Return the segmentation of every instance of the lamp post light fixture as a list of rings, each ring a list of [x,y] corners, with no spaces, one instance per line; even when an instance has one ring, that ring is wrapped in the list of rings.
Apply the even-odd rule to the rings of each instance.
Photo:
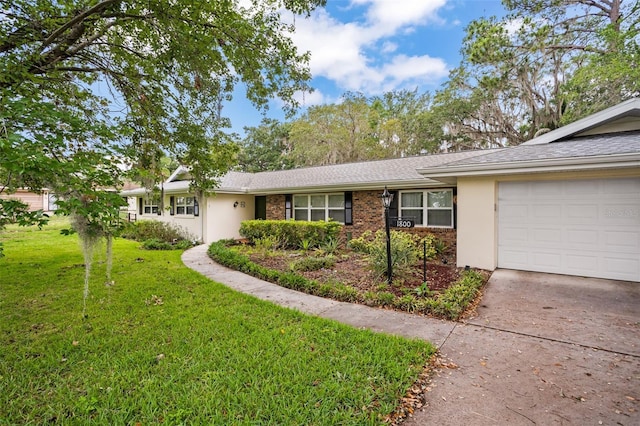
[[[392,283],[392,272],[391,249],[390,220],[389,213],[389,209],[391,205],[393,198],[393,194],[389,192],[385,185],[384,191],[381,195],[382,203],[385,210],[385,223],[387,242],[387,276],[388,284],[391,285]]]

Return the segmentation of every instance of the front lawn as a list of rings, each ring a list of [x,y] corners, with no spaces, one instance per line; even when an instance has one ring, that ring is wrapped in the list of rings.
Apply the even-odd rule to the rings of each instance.
[[[0,262],[0,424],[269,424],[288,425],[379,424],[398,407],[403,396],[423,371],[435,349],[427,343],[358,330],[326,320],[309,317],[233,291],[182,266],[179,251],[148,251],[139,249],[139,243],[118,239],[114,245],[113,287],[104,286],[104,254],[96,257],[87,308],[88,318],[82,318],[83,261],[76,236],[61,236],[55,225],[44,230],[11,228],[0,232],[6,255]]]

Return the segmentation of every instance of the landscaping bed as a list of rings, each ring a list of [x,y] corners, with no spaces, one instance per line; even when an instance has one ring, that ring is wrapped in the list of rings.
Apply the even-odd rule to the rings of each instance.
[[[426,263],[416,254],[408,264],[398,266],[390,285],[380,267],[372,267],[375,238],[369,235],[370,241],[363,240],[348,244],[342,241],[312,248],[294,249],[279,246],[275,240],[269,240],[267,245],[262,239],[246,240],[242,243],[232,241],[213,243],[208,254],[215,260],[229,267],[286,287],[329,298],[410,312],[426,314],[441,318],[456,320],[463,316],[481,295],[481,290],[488,279],[489,274],[485,271],[456,268],[455,247],[445,247],[432,237],[428,243],[439,248],[430,247]],[[414,237],[400,236],[410,243],[417,241]],[[394,246],[394,255],[398,252],[403,252]],[[415,247],[416,252],[421,252],[420,247]]]

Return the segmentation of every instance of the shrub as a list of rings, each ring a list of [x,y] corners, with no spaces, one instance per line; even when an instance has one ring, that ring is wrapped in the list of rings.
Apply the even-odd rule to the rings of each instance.
[[[168,243],[172,243],[184,240],[193,241],[193,237],[188,232],[181,228],[172,224],[165,222],[150,220],[141,220],[127,226],[122,235],[125,238],[141,242],[153,239]]]
[[[357,238],[350,239],[347,245],[350,249],[357,252],[362,253],[368,254],[370,248],[372,235],[371,231],[367,230],[367,231],[363,232],[361,236]]]
[[[143,241],[141,248],[148,250],[185,250],[193,246],[193,242],[186,240],[182,240],[175,243],[170,243],[154,238],[147,240]]]
[[[273,237],[281,244],[283,248],[292,249],[298,249],[303,247],[303,243],[306,247],[319,247],[326,241],[331,238],[337,239],[343,226],[339,223],[334,221],[315,221],[311,222],[287,220],[249,220],[241,222],[240,234],[254,244],[259,239],[266,237]]]
[[[379,304],[383,306],[388,306],[393,305],[395,299],[395,295],[393,293],[384,291],[386,292],[382,292],[378,293],[377,298]]]
[[[420,286],[416,287],[413,291],[418,297],[432,297],[435,293],[435,292],[431,290],[426,282],[423,282]]]
[[[321,250],[329,254],[333,254],[338,250],[340,243],[338,238],[334,237],[328,237],[321,245]]]
[[[475,271],[465,271],[462,276],[455,284],[450,287],[436,299],[437,303],[433,308],[433,313],[454,320],[458,319],[469,304],[474,300],[478,293],[484,282],[482,275]]]
[[[408,294],[401,297],[394,301],[394,307],[405,311],[412,312],[416,311],[418,305],[417,300],[414,296]]]
[[[436,254],[440,254],[435,246],[439,243],[438,242],[442,243],[442,241],[437,238],[432,234],[428,234],[417,242],[418,246],[418,255],[420,259],[424,258],[426,253],[426,258],[428,259],[435,258]],[[426,247],[426,252],[424,251]]]
[[[172,249],[172,245],[170,243],[162,241],[156,238],[151,238],[153,239],[149,239],[142,242],[142,248],[148,250],[170,250]]]
[[[280,245],[276,237],[274,236],[266,236],[266,235],[262,237],[255,240],[254,242],[256,249],[265,253],[277,249]]]
[[[411,267],[416,263],[419,257],[419,251],[417,247],[416,241],[419,237],[405,232],[395,231],[391,231],[391,262],[394,275],[399,276],[406,274]],[[377,231],[374,239],[369,246],[369,258],[370,266],[374,273],[379,277],[383,276],[387,271],[387,247],[386,234],[382,231]]]
[[[332,268],[336,262],[335,258],[329,256],[327,257],[306,257],[295,261],[290,264],[290,269],[295,272],[314,271],[319,270],[325,268],[325,269]]]

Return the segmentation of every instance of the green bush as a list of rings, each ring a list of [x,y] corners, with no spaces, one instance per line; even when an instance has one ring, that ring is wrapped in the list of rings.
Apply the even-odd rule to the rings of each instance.
[[[151,220],[141,220],[128,225],[122,235],[125,238],[141,242],[154,239],[168,243],[172,243],[183,240],[187,240],[191,241],[194,239],[188,232],[181,228],[166,222]]]
[[[141,248],[148,250],[185,250],[193,246],[192,242],[187,240],[182,240],[175,243],[170,243],[154,238],[147,240],[143,241]]]
[[[315,247],[319,247],[331,238],[338,239],[342,226],[340,223],[333,221],[317,221],[309,222],[305,221],[283,220],[249,220],[241,222],[240,234],[254,244],[258,240],[267,237],[275,238],[281,244],[282,248],[289,249],[295,249]]]
[[[360,237],[351,239],[347,244],[348,248],[356,252],[367,254],[369,254],[370,247],[372,238],[372,232],[368,230],[363,232]]]
[[[151,238],[153,239],[149,239],[142,242],[142,248],[148,250],[170,250],[172,249],[172,245],[170,243],[162,241],[156,238]]]
[[[295,272],[314,271],[322,269],[327,269],[331,268],[335,265],[336,261],[334,257],[329,256],[325,257],[307,257],[299,259],[295,261],[290,264],[290,269]]]
[[[417,300],[413,295],[408,294],[399,298],[394,301],[394,307],[404,311],[413,312],[417,310],[418,305]]]
[[[450,319],[455,320],[459,318],[469,304],[475,299],[478,294],[480,289],[484,283],[482,275],[475,271],[465,271],[460,279],[443,293],[440,296],[432,308],[432,313]]]
[[[419,258],[419,251],[417,245],[418,236],[404,232],[398,231],[391,231],[391,262],[394,275],[400,277],[406,274],[415,264]],[[374,273],[379,277],[385,276],[387,269],[387,240],[385,232],[381,231],[377,231],[374,239],[369,246],[369,258],[370,266]]]

